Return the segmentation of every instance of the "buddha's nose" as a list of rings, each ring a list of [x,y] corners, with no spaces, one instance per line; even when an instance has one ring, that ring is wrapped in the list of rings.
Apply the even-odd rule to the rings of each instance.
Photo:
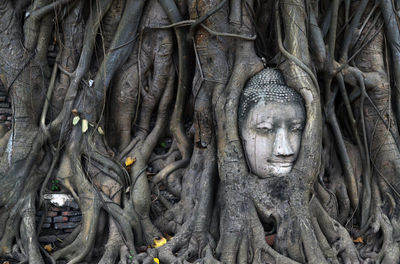
[[[288,133],[287,129],[283,128],[279,128],[277,131],[275,138],[273,153],[276,156],[290,156],[294,154],[294,152],[291,146],[290,141],[288,137]]]

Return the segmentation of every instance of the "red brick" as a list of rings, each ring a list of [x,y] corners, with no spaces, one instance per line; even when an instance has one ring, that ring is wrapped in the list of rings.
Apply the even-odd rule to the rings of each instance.
[[[50,206],[49,211],[53,211],[57,212],[61,211],[61,208],[57,207],[51,207]]]
[[[48,217],[54,217],[58,215],[58,212],[54,211],[48,211],[47,214]]]
[[[77,216],[81,215],[81,212],[79,211],[66,211],[62,212],[62,215],[65,216]]]

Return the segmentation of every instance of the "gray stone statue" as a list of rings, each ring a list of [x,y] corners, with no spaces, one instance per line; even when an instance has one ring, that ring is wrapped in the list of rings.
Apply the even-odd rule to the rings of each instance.
[[[303,98],[297,91],[287,86],[281,73],[277,70],[270,68],[266,68],[249,79],[241,95],[239,106],[239,130],[248,164],[250,171],[254,174],[261,178],[286,176],[291,170],[297,158],[300,149],[302,132],[305,125],[306,115]]]

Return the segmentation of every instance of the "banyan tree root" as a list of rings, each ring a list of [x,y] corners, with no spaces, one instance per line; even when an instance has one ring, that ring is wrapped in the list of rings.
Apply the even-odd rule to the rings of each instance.
[[[50,263],[63,259],[71,263],[91,262],[112,263],[162,263],[396,263],[400,260],[399,239],[399,173],[398,93],[396,84],[400,77],[397,64],[399,37],[396,17],[397,3],[390,1],[259,1],[220,0],[204,1],[59,0],[54,2],[47,0],[5,0],[0,2],[0,79],[11,100],[13,125],[10,131],[0,131],[0,258],[8,257],[21,262]],[[307,117],[299,158],[289,176],[260,179],[249,170],[237,124],[239,97],[247,80],[265,66],[280,68],[288,84],[301,94],[305,102]],[[82,222],[57,251],[48,254],[39,243],[40,224],[36,225],[36,210],[46,210],[42,198],[48,182],[56,176],[76,200],[82,212]],[[170,238],[166,244],[157,248],[147,248],[159,237]],[[105,245],[100,257],[96,253]]]

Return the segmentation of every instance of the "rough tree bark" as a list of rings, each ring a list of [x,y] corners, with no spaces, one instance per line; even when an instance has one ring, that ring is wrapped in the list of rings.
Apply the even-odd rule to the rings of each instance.
[[[398,1],[380,0],[311,1],[307,0],[90,0],[1,0],[0,5],[0,80],[12,100],[12,129],[0,134],[0,261],[28,263],[55,263],[61,259],[70,263],[154,263],[157,259],[161,263],[398,263],[400,259],[400,186],[399,85],[400,81],[399,52],[400,42]],[[238,129],[238,108],[240,95],[248,79],[266,66],[281,69],[288,85],[298,91],[304,98],[307,118],[299,156],[291,173],[284,177],[258,178],[249,171]],[[43,197],[52,179],[58,179],[77,202],[82,212],[82,221],[60,247],[49,254],[38,241],[41,225],[36,223],[36,212],[47,209]],[[168,238],[168,242],[159,248],[150,246],[159,237]],[[49,52],[50,45],[58,52],[55,59]]]

